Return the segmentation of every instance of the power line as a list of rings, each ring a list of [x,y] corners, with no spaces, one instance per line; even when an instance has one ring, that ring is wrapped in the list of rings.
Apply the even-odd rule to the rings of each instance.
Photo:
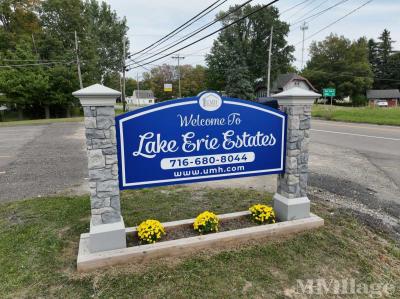
[[[300,20],[308,15],[322,6],[326,3],[327,3],[327,1],[323,1],[320,3],[312,9],[307,12],[301,16],[297,19],[294,21],[296,22]]]
[[[254,0],[248,0],[234,9],[234,10],[222,16],[199,28],[185,36],[183,39],[179,39],[170,44],[163,48],[158,52],[150,56],[138,61],[138,63],[140,63],[152,58],[163,53],[164,52],[174,47],[187,40],[201,32],[210,27],[216,23],[224,19],[230,15],[236,12],[246,5],[253,1]]]
[[[311,22],[313,21],[318,17],[322,15],[332,9],[344,3],[350,1],[348,0],[341,0],[335,4],[312,15],[297,21],[291,24],[290,23],[290,27],[294,26],[310,19],[313,19],[307,22]]]
[[[305,3],[306,2],[311,1],[309,0],[305,0],[285,10],[280,13],[280,16],[292,10],[293,9],[294,9],[299,6]]]
[[[161,50],[157,53],[153,53],[151,54],[155,54],[150,57],[145,58],[147,59],[142,59],[139,63],[149,59],[160,54],[164,51],[169,49],[178,44],[180,44],[175,42],[182,41],[189,36],[190,38],[192,33],[196,34],[203,30],[208,26],[217,22],[220,21],[225,18],[229,15],[235,12],[245,5],[251,2],[252,1],[247,1],[242,5],[238,7],[233,11],[221,17],[216,20],[209,23],[190,33],[160,49]],[[309,0],[305,0],[283,11],[279,14],[280,16],[285,13],[290,11],[306,2],[311,1]],[[173,43],[177,43],[167,49],[165,49],[169,46],[173,44]],[[198,51],[211,48],[211,46],[202,49]],[[143,67],[143,64],[138,64],[139,67]],[[185,56],[189,56],[192,54],[189,54]],[[270,38],[268,36],[266,39]]]
[[[157,61],[171,55],[189,47],[221,31],[230,27],[235,24],[262,10],[266,8],[279,1],[280,0],[274,0],[254,11],[248,14],[243,17],[236,20],[231,23],[228,24],[219,29],[214,31],[207,35],[191,43],[162,56],[153,60],[149,62],[147,62],[150,63]],[[146,65],[148,63],[140,64],[142,65]],[[132,68],[136,68],[138,67],[134,67]],[[139,61],[138,64],[140,63]]]
[[[37,59],[0,59],[1,61],[5,62],[10,61],[14,61],[19,62],[17,61],[28,62],[37,61]],[[64,60],[40,60],[43,62],[67,62]]]
[[[338,19],[333,22],[322,28],[316,32],[315,32],[306,38],[305,40],[307,40],[313,37],[321,32],[337,23],[345,18],[350,15],[359,10],[373,1],[375,0],[369,0],[364,3]],[[303,42],[302,40],[294,45],[295,46]]]
[[[317,0],[311,0],[311,2],[307,3],[302,7],[301,7],[291,15],[287,18],[290,19],[297,14],[303,10],[307,7],[311,5],[310,4],[314,3]]]
[[[149,59],[152,57],[149,57],[138,62],[136,67],[142,67],[146,65],[164,58],[179,51],[188,47],[226,28],[222,28],[188,45],[163,56],[146,63],[139,63]],[[308,17],[301,20],[299,20],[294,23],[289,26],[292,26],[303,21],[318,17],[331,9],[340,5],[348,1],[349,0],[341,0],[341,1]],[[317,32],[310,36],[304,40],[307,40],[319,33],[321,31],[336,23],[350,14],[364,6],[374,0],[370,0],[364,4],[335,22],[334,22]],[[281,15],[310,0],[305,0],[284,11],[279,15]],[[310,11],[303,15],[304,16],[315,10],[323,4],[322,3],[315,7]],[[156,53],[159,54],[163,52],[163,51]],[[209,46],[205,49],[210,48]],[[127,66],[131,66],[131,64]],[[299,43],[295,44],[298,45]],[[267,4],[270,5],[272,4]]]
[[[0,68],[9,68],[18,67],[35,66],[41,66],[62,64],[69,65],[67,64],[72,64],[75,62],[63,62],[65,63],[59,62],[44,62],[42,63],[37,63],[27,64],[23,64],[5,65],[0,65]]]
[[[141,68],[142,68],[150,72],[152,71],[148,68],[144,66],[141,66]],[[136,61],[134,59],[130,58],[128,59],[130,60],[134,63],[136,63]]]
[[[164,42],[168,39],[170,39],[167,37],[172,37],[192,24],[204,16],[201,16],[205,11],[206,15],[216,8],[212,9],[211,8],[214,6],[219,2],[222,0],[217,0],[199,13],[169,33],[157,41],[145,48],[131,55],[135,55],[141,53],[146,50],[154,47],[154,46],[159,44],[164,41]],[[222,4],[226,2],[228,0],[223,0]],[[209,12],[206,11],[211,9]]]
[[[341,1],[319,12],[304,19],[309,19],[313,17],[321,15],[331,9],[343,3],[349,1],[347,0],[341,0]],[[180,43],[177,43],[172,46],[166,49],[166,47],[162,48],[158,53],[153,53],[155,54],[150,57],[148,57],[139,61],[138,60],[139,66],[143,66],[139,62],[143,62],[162,53],[162,52],[171,48]],[[280,13],[280,16],[285,13],[311,0],[305,0],[285,10]],[[215,21],[212,22],[207,24],[195,31],[192,31],[197,33],[205,29],[205,27],[215,22]],[[235,12],[243,6],[249,3],[251,1],[247,1],[242,5],[232,12],[231,13]],[[308,12],[304,15],[310,14],[309,13],[317,8],[322,5],[319,5]],[[192,33],[189,33],[189,34],[180,39],[180,40],[184,39],[186,40],[189,38],[184,38],[188,36]],[[216,21],[220,21],[221,19],[226,17],[228,15],[226,15]],[[172,44],[171,42],[167,47]],[[210,48],[209,46],[205,49]],[[324,3],[327,2],[326,0]],[[267,40],[269,37],[268,35]]]
[[[186,37],[195,35],[205,29],[210,24],[212,25],[216,23],[215,21],[212,21],[195,30],[186,34],[181,37],[179,37],[173,41],[164,46],[157,50],[161,52],[167,50],[169,50],[165,48],[167,48],[175,43],[178,43],[184,40]],[[157,49],[160,45],[164,43],[168,40],[177,35],[177,34],[190,26],[200,19],[219,7],[227,1],[228,0],[226,0],[215,7],[210,11],[203,15],[198,18],[168,38],[152,48],[136,57],[136,59],[138,59],[150,53],[148,52],[153,49]]]

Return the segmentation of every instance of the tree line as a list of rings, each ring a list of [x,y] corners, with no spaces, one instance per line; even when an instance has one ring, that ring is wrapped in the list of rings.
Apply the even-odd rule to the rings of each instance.
[[[123,41],[128,29],[125,18],[121,18],[104,2],[93,0],[3,0],[0,4],[0,94],[0,102],[18,111],[21,117],[23,113],[33,117],[68,116],[71,110],[78,106],[77,100],[70,94],[80,87],[77,73],[76,54],[80,56],[83,85],[87,86],[98,82],[120,91],[123,60]],[[273,26],[272,61],[271,74],[272,82],[280,73],[297,72],[308,78],[319,91],[328,87],[336,88],[339,99],[350,95],[355,103],[364,104],[366,89],[400,88],[400,53],[393,52],[393,43],[388,30],[384,30],[377,40],[362,37],[353,41],[341,36],[331,34],[322,41],[312,43],[309,50],[310,59],[303,70],[297,70],[293,65],[295,48],[287,42],[290,25],[282,20],[276,7],[268,7],[219,33],[206,57],[206,66],[182,65],[180,69],[182,96],[192,96],[205,89],[224,91],[230,96],[253,100],[256,84],[266,84],[270,35]],[[178,96],[178,71],[175,65],[164,64],[148,68],[139,82],[129,77],[126,82],[126,95],[131,96],[139,83],[139,88],[153,90],[157,98],[164,100]],[[237,4],[215,16],[224,26],[260,8],[260,5],[247,5],[239,9]],[[164,92],[164,83],[173,83],[173,92]],[[76,52],[75,33],[77,33],[78,48]],[[125,50],[129,54],[129,39]]]
[[[24,112],[32,117],[55,116],[69,115],[71,110],[77,106],[77,101],[70,93],[79,88],[76,59],[75,32],[77,33],[79,57],[81,61],[82,79],[84,86],[100,82],[111,87],[119,89],[119,73],[123,64],[122,51],[122,40],[128,29],[125,18],[119,18],[106,2],[99,3],[95,0],[67,0],[2,0],[0,4],[0,90],[5,96],[1,97],[1,101],[19,112],[20,118]]]
[[[344,37],[333,34],[330,35],[320,42],[313,42],[309,48],[310,59],[301,74],[309,79],[320,92],[324,88],[336,88],[338,98],[350,96],[354,104],[362,105],[366,103],[365,93],[367,89],[400,89],[400,53],[393,51],[393,42],[390,36],[390,32],[386,28],[376,40],[363,37],[353,41]]]

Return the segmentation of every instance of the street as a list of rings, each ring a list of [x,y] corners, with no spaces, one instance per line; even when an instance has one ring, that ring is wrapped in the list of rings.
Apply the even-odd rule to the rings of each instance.
[[[87,176],[87,161],[84,140],[84,129],[82,123],[56,123],[48,125],[4,127],[0,128],[0,201],[8,201],[17,199],[30,198],[68,192],[71,188],[73,192],[79,191]]]
[[[387,210],[392,216],[398,216],[400,211],[400,128],[396,127],[312,120],[310,155],[310,186],[326,190],[335,194],[348,195],[349,190],[367,204],[377,208]],[[87,192],[87,165],[84,140],[84,129],[82,123],[60,123],[40,126],[5,127],[0,129],[0,201],[8,201],[18,199],[65,193],[80,194]],[[201,183],[190,185],[196,188],[205,186],[216,187],[243,187],[261,189],[274,192],[276,187],[276,176],[262,176],[258,177]]]
[[[368,222],[379,227],[383,224],[392,227],[399,238],[400,234],[399,226],[400,204],[400,128],[387,126],[333,122],[317,120],[313,120],[311,134],[309,187],[308,191],[311,200],[314,195],[321,199],[330,201],[342,208],[350,209],[361,217],[363,221]]]
[[[383,172],[383,176],[387,176],[388,180],[392,181],[397,187],[400,187],[400,128],[387,126],[380,126],[364,124],[356,124],[329,122],[330,121],[313,120],[312,136],[313,144],[328,145],[335,147],[346,149],[353,150],[366,158],[372,164]]]

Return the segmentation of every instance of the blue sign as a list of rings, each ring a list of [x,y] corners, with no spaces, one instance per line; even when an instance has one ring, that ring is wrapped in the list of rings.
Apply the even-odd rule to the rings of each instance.
[[[168,101],[142,108],[116,117],[116,125],[120,189],[133,189],[147,187],[252,176],[280,173],[284,173],[285,157],[286,129],[286,114],[278,110],[248,101],[220,96],[213,92],[204,92],[195,97]]]

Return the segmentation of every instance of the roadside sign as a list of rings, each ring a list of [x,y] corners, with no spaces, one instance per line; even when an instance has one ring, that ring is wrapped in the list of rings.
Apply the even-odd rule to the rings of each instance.
[[[278,110],[255,103],[243,100],[225,97],[220,97],[217,93],[207,91],[194,97],[167,101],[132,111],[116,117],[116,125],[120,189],[130,189],[232,178],[280,173],[284,173],[286,134],[286,114]]]
[[[327,88],[323,89],[323,96],[326,97],[332,97],[336,96],[336,89],[332,88]]]
[[[164,92],[172,92],[172,84],[164,84]]]

